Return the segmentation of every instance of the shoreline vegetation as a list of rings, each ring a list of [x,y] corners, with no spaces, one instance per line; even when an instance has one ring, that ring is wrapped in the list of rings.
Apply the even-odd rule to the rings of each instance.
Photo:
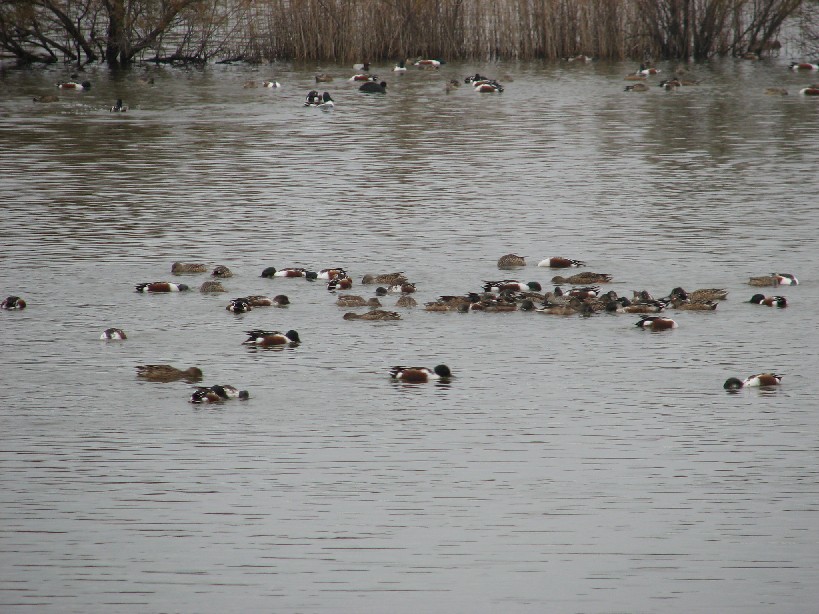
[[[184,64],[241,62],[260,63],[281,60],[343,62],[397,60],[416,57],[497,60],[568,59],[578,57],[619,60],[704,59],[714,56],[756,57],[780,53],[782,34],[800,54],[818,53],[819,2],[815,0],[26,0],[5,0],[0,6],[0,52],[24,64],[72,63],[78,67],[103,62],[113,67],[145,62]]]

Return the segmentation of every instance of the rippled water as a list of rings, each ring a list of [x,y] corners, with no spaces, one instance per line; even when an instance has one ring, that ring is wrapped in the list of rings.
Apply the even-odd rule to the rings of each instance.
[[[623,93],[626,64],[446,64],[439,73],[391,74],[389,65],[375,68],[389,83],[387,96],[360,95],[344,67],[155,69],[153,85],[99,71],[89,92],[63,92],[55,105],[32,103],[68,72],[2,70],[0,96],[0,293],[25,296],[28,309],[2,315],[2,493],[0,609],[7,612],[801,612],[816,608],[819,529],[817,333],[819,101],[795,95],[812,77],[789,72],[783,63],[719,63],[689,67],[702,84],[675,92]],[[258,277],[265,266],[346,267],[358,281],[363,274],[403,270],[417,283],[419,305],[442,294],[460,294],[501,276],[496,259],[509,251],[527,256],[530,266],[514,275],[547,284],[554,273],[533,265],[547,255],[583,258],[591,270],[612,273],[619,294],[645,288],[660,296],[674,287],[726,287],[731,295],[714,313],[674,312],[680,328],[660,335],[639,331],[628,314],[562,318],[535,314],[445,314],[403,309],[401,322],[347,322],[322,283]],[[251,400],[204,407],[188,404],[189,384],[139,382],[133,367],[147,362],[202,367],[207,383],[228,383],[250,390]],[[176,260],[230,266],[226,295],[134,293],[135,283],[169,279]],[[784,311],[752,306],[748,276],[793,271],[802,284],[775,289],[791,302]],[[397,386],[386,375],[391,364],[450,364],[456,376],[449,385]],[[250,328],[297,329],[304,343],[287,350],[254,350],[240,344]],[[293,301],[288,309],[259,308],[237,317],[223,309],[231,296],[283,293]],[[782,388],[724,393],[723,380],[767,370],[785,374]],[[445,82],[478,71],[505,81],[503,95],[475,95],[466,85],[446,94]],[[316,72],[332,72],[333,113],[300,106]],[[99,333],[111,325],[127,330],[127,342],[100,342]],[[281,90],[241,88],[246,79],[282,81]],[[107,112],[118,96],[132,108],[125,115]],[[788,87],[788,97],[764,96],[768,86]],[[196,287],[209,276],[174,278]]]

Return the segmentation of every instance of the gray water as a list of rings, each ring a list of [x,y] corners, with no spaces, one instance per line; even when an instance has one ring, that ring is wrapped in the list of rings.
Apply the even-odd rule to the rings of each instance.
[[[784,59],[762,63],[728,61],[688,68],[703,84],[668,92],[653,86],[675,68],[666,64],[646,94],[622,91],[633,64],[447,64],[439,71],[392,75],[389,64],[372,68],[389,82],[386,96],[360,95],[346,66],[214,66],[201,70],[151,68],[152,86],[99,70],[80,75],[95,83],[89,92],[61,92],[58,104],[32,103],[70,73],[63,69],[0,72],[0,293],[25,297],[25,311],[0,313],[1,423],[0,611],[5,612],[799,612],[815,611],[819,596],[819,415],[817,367],[819,102],[796,93],[818,77],[790,72]],[[730,294],[715,312],[669,312],[680,328],[662,333],[640,331],[632,314],[559,317],[530,313],[430,313],[423,302],[478,289],[484,281],[512,276],[549,285],[554,272],[534,265],[553,255],[584,259],[588,270],[611,273],[617,293],[723,286]],[[419,308],[401,310],[401,322],[345,321],[325,283],[259,277],[267,266],[345,267],[358,283],[363,274],[402,270],[417,284]],[[192,406],[190,384],[140,382],[134,367],[148,362],[202,367],[205,384],[224,383],[250,390],[250,401]],[[167,280],[198,287],[209,275],[171,276],[173,261],[228,265],[234,273],[222,295],[135,293],[136,283]],[[800,286],[763,289],[789,298],[787,310],[750,305],[749,275],[796,273]],[[449,384],[397,385],[387,375],[392,364],[449,365],[456,376]],[[298,329],[303,343],[283,350],[253,350],[241,344],[251,328]],[[224,309],[232,296],[283,293],[291,298],[288,309],[259,308],[237,317]],[[784,374],[782,387],[725,393],[722,381],[769,370]],[[477,95],[465,84],[447,94],[444,84],[477,71],[505,82],[503,95]],[[337,106],[331,114],[301,106],[312,88],[331,91]],[[513,273],[496,269],[497,258],[510,251],[526,256],[529,266]],[[126,342],[100,341],[99,334],[110,325],[127,330]],[[279,90],[241,87],[273,76],[284,85]],[[131,107],[126,114],[107,110],[119,96]],[[765,96],[769,86],[788,87],[790,97]],[[315,72],[332,72],[335,82],[315,85]],[[356,284],[351,292],[371,296],[375,287]]]

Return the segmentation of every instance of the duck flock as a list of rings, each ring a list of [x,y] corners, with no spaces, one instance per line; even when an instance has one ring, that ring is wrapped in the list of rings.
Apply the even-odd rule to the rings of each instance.
[[[611,274],[586,270],[572,275],[556,275],[551,278],[553,289],[544,291],[540,283],[510,276],[513,271],[521,272],[527,265],[525,257],[510,253],[499,257],[496,267],[505,274],[491,280],[483,280],[473,288],[459,294],[445,295],[424,303],[423,309],[430,312],[455,312],[465,314],[475,311],[487,313],[521,312],[557,316],[589,316],[599,313],[639,315],[634,325],[643,330],[654,332],[670,331],[679,327],[669,312],[686,310],[715,311],[721,301],[727,300],[728,292],[722,288],[705,288],[689,291],[676,286],[665,295],[656,297],[646,290],[633,290],[631,297],[619,296],[616,291],[602,289],[614,279]],[[267,267],[259,273],[261,278],[300,280],[321,287],[335,296],[337,306],[349,309],[367,308],[363,312],[347,311],[340,318],[344,320],[384,321],[401,320],[401,313],[384,309],[381,300],[388,296],[397,297],[395,307],[412,308],[419,305],[414,296],[418,287],[402,271],[365,275],[357,283],[343,267],[337,266],[318,270],[292,267],[283,268]],[[169,271],[174,275],[210,274],[198,287],[200,293],[226,293],[221,281],[234,275],[225,265],[210,267],[205,264],[174,262]],[[449,366],[441,364],[433,367],[396,365],[385,369],[393,380],[410,384],[419,384],[431,381],[450,382],[454,375]],[[151,364],[136,366],[137,378],[155,382],[184,381],[192,385],[202,381],[203,373],[197,366],[184,369],[165,364]],[[253,329],[247,331],[243,345],[265,348],[297,347],[303,342],[297,330],[286,331]],[[285,293],[272,296],[256,295],[239,296],[226,300],[225,309],[235,315],[266,307],[289,308],[292,302]],[[192,403],[219,403],[232,399],[249,399],[249,392],[223,383],[210,386],[197,385],[188,400]],[[743,379],[731,377],[723,384],[726,390],[735,391],[745,387],[777,386],[783,377],[775,373],[758,373]],[[749,278],[748,285],[757,288],[799,285],[798,279],[791,273],[773,273]],[[192,291],[191,285],[174,281],[154,281],[135,284],[136,293],[170,293]],[[536,266],[556,271],[585,268],[587,263],[578,259],[557,256],[542,259]],[[756,292],[747,303],[765,307],[786,308],[788,304],[786,297]],[[26,299],[13,295],[2,300],[0,308],[7,311],[20,311],[27,307]],[[106,341],[125,341],[128,337],[124,330],[112,327],[103,331],[99,338]],[[373,288],[368,297],[344,292],[358,285]]]

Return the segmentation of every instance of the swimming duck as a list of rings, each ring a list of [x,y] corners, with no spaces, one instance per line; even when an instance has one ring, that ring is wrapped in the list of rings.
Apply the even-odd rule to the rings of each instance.
[[[552,278],[552,283],[557,284],[580,285],[585,285],[599,283],[606,283],[611,282],[612,278],[611,274],[605,274],[590,272],[582,272],[567,278],[560,276],[556,276]]]
[[[560,257],[550,257],[552,258],[547,258],[539,262],[537,266],[541,267],[560,268],[578,267],[585,266],[585,262],[577,260]]]
[[[4,299],[0,304],[0,308],[7,310],[23,310],[26,306],[26,301],[18,296],[11,295]]]
[[[452,372],[448,366],[442,364],[436,366],[432,369],[424,367],[416,367],[394,366],[390,368],[390,378],[409,383],[425,383],[431,380],[446,380],[452,378]]]
[[[374,74],[363,73],[359,74],[354,74],[348,81],[357,82],[375,82],[379,78]]]
[[[635,325],[643,329],[654,331],[658,331],[672,329],[678,327],[678,324],[670,318],[659,316],[643,316]]]
[[[748,284],[752,286],[761,287],[776,286],[780,284],[777,278],[774,274],[765,276],[751,277],[750,276]]]
[[[249,301],[245,298],[235,298],[230,301],[225,309],[234,313],[239,314],[247,312],[252,310],[252,307]]]
[[[798,285],[799,283],[795,276],[791,274],[785,273],[773,273],[772,275],[776,278],[778,285]]]
[[[252,307],[269,306],[275,306],[280,307],[289,305],[291,300],[285,295],[277,295],[272,298],[262,295],[250,295],[242,298]]]
[[[483,81],[479,81],[473,82],[473,87],[474,91],[481,93],[502,93],[504,90],[503,86],[495,80],[487,80]]]
[[[226,290],[219,281],[208,280],[208,281],[203,282],[199,289],[200,293],[207,293],[226,292]]]
[[[322,103],[322,98],[318,91],[314,90],[310,90],[307,95],[305,101],[304,106],[317,106]]]
[[[307,277],[308,271],[303,268],[287,268],[278,270],[273,267],[268,267],[262,271],[261,277],[267,278],[280,277],[292,278],[299,277]]]
[[[156,293],[179,292],[190,290],[186,284],[180,284],[169,282],[151,282],[147,283],[142,283],[135,286],[137,292],[144,293]]]
[[[57,84],[57,87],[61,89],[74,90],[87,90],[91,88],[91,83],[88,81],[78,82],[72,81],[67,82],[62,82]]]
[[[783,376],[772,373],[760,373],[762,374],[752,375],[744,380],[734,377],[727,379],[723,387],[727,390],[737,390],[746,387],[761,387],[776,386],[780,384]]]
[[[334,279],[338,277],[346,277],[347,275],[346,271],[340,267],[331,268],[323,269],[317,272],[316,278],[324,280],[330,280]]]
[[[569,62],[574,62],[587,63],[593,61],[593,58],[589,56],[581,54],[565,58]]]
[[[361,314],[357,314],[352,312],[345,313],[343,317],[344,320],[367,320],[372,321],[395,320],[400,320],[401,318],[399,313],[392,311],[388,311],[377,309]]]
[[[483,291],[487,292],[521,291],[529,291],[540,292],[542,289],[541,283],[535,281],[527,282],[522,282],[515,280],[501,280],[499,281],[484,281]]]
[[[327,286],[328,291],[343,290],[349,289],[352,287],[353,283],[352,279],[344,274],[344,276],[340,276],[332,278],[328,283]]]
[[[128,107],[123,105],[123,100],[121,99],[117,99],[115,105],[112,106],[110,110],[112,112],[126,112],[128,109]]]
[[[353,70],[360,72],[369,72],[370,68],[370,63],[365,61],[361,63],[357,63],[353,65]]]
[[[215,385],[210,387],[206,387],[198,386],[191,396],[189,402],[195,404],[221,402],[232,399],[246,400],[250,398],[248,390],[241,390],[229,385]]]
[[[788,90],[784,88],[776,87],[767,87],[764,92],[766,95],[781,96],[788,96]]]
[[[290,330],[285,333],[277,331],[268,331],[257,329],[247,331],[248,338],[242,343],[250,345],[270,346],[290,344],[292,345],[300,343],[300,337],[296,330]]]
[[[657,313],[665,311],[666,303],[654,300],[633,302],[625,297],[620,297],[615,300],[605,301],[604,305],[604,309],[609,312],[644,314]]]
[[[109,328],[104,330],[100,337],[101,340],[123,340],[127,339],[126,333],[122,329],[116,328]]]
[[[670,305],[674,308],[679,310],[696,311],[712,311],[717,309],[717,303],[712,300],[696,301],[688,299],[675,298],[670,301]]]
[[[171,270],[172,274],[199,273],[207,272],[208,268],[205,264],[197,263],[191,263],[173,262]]]
[[[418,59],[413,65],[420,68],[432,68],[436,69],[440,67],[442,61],[434,59]]]
[[[322,101],[316,107],[324,111],[330,111],[334,109],[334,101],[329,93],[330,92],[324,92],[322,96]]]
[[[364,284],[378,284],[393,285],[407,283],[408,279],[403,272],[396,272],[392,273],[388,273],[377,275],[368,274],[363,277],[361,283]]]
[[[217,265],[211,273],[211,277],[222,278],[229,278],[233,276],[232,272],[230,270],[227,266],[221,265]]]
[[[276,89],[281,87],[280,83],[274,80],[269,80],[271,81],[264,81],[262,85],[266,88]]]
[[[411,296],[403,294],[396,300],[396,307],[407,308],[412,308],[417,306],[417,301]]]
[[[525,257],[520,256],[515,254],[507,254],[500,257],[497,263],[497,268],[502,269],[516,267],[521,267],[526,265],[525,261]]]
[[[771,307],[775,306],[781,308],[787,307],[787,299],[783,296],[766,296],[762,294],[755,294],[748,302]]]
[[[384,81],[377,83],[371,81],[362,84],[359,88],[359,91],[367,93],[386,93],[387,83]]]
[[[649,87],[643,83],[635,83],[637,84],[629,85],[625,86],[624,91],[629,92],[644,92],[649,91]]]
[[[51,94],[44,95],[36,96],[33,98],[33,102],[38,103],[53,103],[59,101],[59,97],[55,95]]]
[[[728,293],[726,289],[720,288],[708,288],[698,289],[692,292],[686,292],[682,287],[674,287],[669,295],[668,299],[676,299],[680,301],[689,301],[693,303],[720,300],[725,300]]]
[[[407,294],[416,292],[416,283],[403,282],[405,283],[395,284],[388,288],[388,292],[393,293],[402,293]]]
[[[185,380],[189,382],[200,381],[203,376],[202,370],[196,367],[191,367],[185,370],[181,370],[170,365],[164,364],[156,365],[141,365],[136,367],[138,377],[152,381],[161,382],[168,382],[180,380]]]
[[[325,82],[332,82],[334,78],[330,75],[325,73],[322,73],[320,74],[315,75],[315,81],[316,83]]]
[[[813,85],[799,90],[799,94],[806,96],[819,96],[819,86]]]
[[[791,62],[789,69],[796,71],[802,70],[815,71],[819,71],[819,64],[812,63],[808,62]]]
[[[662,71],[655,67],[651,67],[645,64],[641,64],[639,70],[635,73],[642,75],[654,75],[658,74]]]
[[[336,305],[340,307],[363,307],[367,306],[376,308],[381,306],[381,302],[377,298],[373,297],[366,299],[364,297],[356,295],[340,295],[336,301]]]
[[[405,65],[405,60],[401,60],[393,69],[393,72],[398,72],[402,73],[407,71],[407,69]]]

